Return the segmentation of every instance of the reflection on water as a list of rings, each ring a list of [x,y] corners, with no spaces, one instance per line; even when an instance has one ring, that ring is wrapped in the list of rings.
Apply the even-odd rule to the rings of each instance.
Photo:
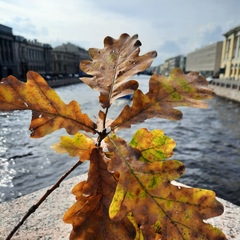
[[[181,121],[173,122],[161,119],[150,119],[140,125],[133,126],[131,129],[121,130],[118,134],[128,140],[139,127],[145,127],[150,130],[158,128],[162,129],[165,133],[176,141],[177,145],[174,152],[174,158],[182,161],[186,166],[186,173],[178,180],[184,183],[196,187],[207,188],[216,191],[218,196],[237,204],[240,205],[240,179],[239,175],[240,169],[240,104],[219,98],[216,98],[209,101],[209,109],[179,108],[183,112],[184,116]],[[59,141],[59,136],[68,134],[62,129],[57,131],[52,134],[40,139],[30,139],[28,127],[31,119],[31,113],[27,111],[16,111],[9,113],[0,113],[0,201],[6,201],[37,190],[55,183],[58,178],[77,161],[77,158],[72,158],[67,155],[58,155],[49,147],[53,144]],[[92,119],[96,118],[100,109],[98,102],[98,92],[91,89],[87,86],[83,84],[76,84],[55,89],[66,103],[74,99],[81,103],[82,112],[89,114]],[[113,106],[109,116],[113,118],[118,114],[126,103],[126,100],[118,100]],[[71,176],[75,176],[87,171],[88,167],[87,161],[77,169]],[[139,77],[140,85],[145,93],[148,89],[146,77]]]

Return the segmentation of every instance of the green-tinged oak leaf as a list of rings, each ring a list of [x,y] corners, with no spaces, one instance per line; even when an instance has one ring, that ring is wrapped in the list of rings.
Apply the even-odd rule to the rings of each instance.
[[[52,132],[64,127],[69,134],[75,134],[80,130],[95,133],[95,125],[89,117],[81,112],[79,104],[75,101],[71,101],[69,104],[65,104],[56,93],[38,73],[31,71],[27,72],[27,82],[25,83],[20,81],[12,76],[3,79],[0,83],[0,110],[6,111],[13,110],[32,110],[32,120],[29,128],[31,131],[31,137],[36,137],[34,138],[42,137]]]
[[[113,134],[105,139],[109,152],[112,152],[108,167],[109,172],[117,171],[119,175],[116,190],[109,211],[110,218],[119,221],[130,213],[135,221],[136,232],[141,231],[144,239],[156,239],[167,240],[172,239],[181,240],[204,239],[215,240],[226,239],[225,235],[218,229],[209,224],[205,223],[203,220],[220,215],[223,211],[223,207],[221,203],[216,200],[214,191],[192,188],[185,188],[172,185],[171,181],[180,177],[184,171],[184,165],[180,161],[174,160],[170,160],[150,163],[139,161],[141,155],[141,151],[128,145],[125,141]]]
[[[171,157],[173,154],[173,149],[176,145],[175,141],[171,138],[167,136],[165,136],[163,131],[158,129],[150,131],[150,132],[145,128],[144,128],[137,130],[129,144],[132,147],[139,149],[141,152],[141,156],[139,160],[146,162],[152,162],[161,161]]]
[[[93,148],[90,158],[90,167],[87,180],[78,184],[74,187],[73,192],[76,196],[76,203],[68,209],[63,218],[66,223],[72,224],[73,228],[70,236],[70,240],[100,240],[104,239],[119,240],[130,240],[134,239],[136,234],[133,226],[127,216],[118,221],[111,220],[109,216],[109,209],[116,187],[116,181],[113,174],[112,174],[107,170],[107,166],[101,149]]]
[[[71,157],[79,156],[81,161],[88,160],[90,159],[90,155],[92,151],[93,148],[95,148],[95,144],[93,140],[93,139],[82,133],[78,132],[78,133],[73,136],[75,137],[64,136],[60,137],[60,142],[53,145],[52,147],[56,152],[61,153],[68,153]]]
[[[92,78],[82,78],[80,79],[92,88],[98,90],[100,93],[99,99],[100,103],[103,108],[108,108],[115,99],[129,94],[138,88],[138,82],[134,80],[127,80],[132,76],[139,72],[143,71],[149,67],[154,59],[157,55],[155,51],[149,52],[139,57],[141,43],[138,39],[137,34],[131,37],[127,34],[122,34],[118,39],[114,39],[111,37],[106,37],[104,40],[104,49],[97,49],[93,48],[89,49],[89,53],[93,61],[85,60],[80,63],[80,68],[86,73],[93,76]]]
[[[182,112],[174,107],[183,106],[205,108],[209,105],[205,102],[200,100],[212,98],[214,94],[213,90],[208,87],[208,84],[205,78],[196,72],[192,72],[185,75],[180,69],[175,68],[167,79],[163,76],[155,74],[150,78],[149,85],[149,91],[145,94],[140,90],[138,89],[134,92],[132,106],[126,105],[120,114],[110,126],[112,130],[119,128],[129,128],[133,124],[141,123],[147,119],[156,117],[161,118],[165,118],[171,120],[178,120],[182,118]]]

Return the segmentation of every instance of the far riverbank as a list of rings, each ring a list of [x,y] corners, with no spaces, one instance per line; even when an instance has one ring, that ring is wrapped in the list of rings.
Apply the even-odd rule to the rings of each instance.
[[[79,83],[83,82],[79,79],[81,78],[77,78],[78,77],[74,78],[67,78],[57,79],[47,80],[48,85],[51,87],[59,87],[68,85],[73,84]]]

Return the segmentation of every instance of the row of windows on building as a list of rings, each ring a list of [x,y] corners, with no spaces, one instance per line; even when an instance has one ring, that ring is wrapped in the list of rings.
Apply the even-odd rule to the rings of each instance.
[[[38,50],[30,49],[28,49],[24,51],[24,49],[21,49],[21,53],[18,55],[23,59],[31,61],[39,61],[39,62],[43,61],[43,52]],[[7,49],[0,46],[0,61],[5,62],[14,62],[14,56],[13,52],[11,48],[10,47],[8,51]]]
[[[226,48],[224,56],[225,59],[238,58],[240,58],[240,32],[239,35],[232,36],[234,37],[232,38],[233,37],[228,37],[228,39],[226,41]],[[231,53],[231,45],[233,42],[233,49]]]
[[[199,72],[207,77],[210,76],[228,79],[240,80],[240,26],[232,29],[223,35],[224,37],[224,41],[217,42],[196,50],[186,55],[185,68],[181,67],[177,60],[174,67],[180,67],[186,72],[195,71]],[[155,68],[155,72],[167,75],[169,74],[171,70],[168,58],[164,64],[160,65]],[[170,59],[175,59],[179,58],[179,56]]]
[[[240,63],[238,64],[234,64],[236,65],[232,64],[231,66],[229,76],[228,78],[238,80],[240,80]]]
[[[240,26],[237,27],[232,29],[226,33],[224,35],[225,38],[223,44],[223,52],[222,56],[221,67],[224,71],[220,74],[220,78],[224,78],[236,80],[240,80]]]
[[[0,39],[0,62],[2,61],[13,62],[14,60],[13,50],[12,43],[10,40],[4,39]]]
[[[58,47],[53,50],[49,44],[42,44],[36,41],[38,40],[29,41],[22,37],[13,35],[11,28],[0,24],[0,78],[1,78],[10,74],[24,78],[27,71],[30,70],[36,71],[42,74],[62,74],[79,73],[79,62],[84,59],[89,59],[89,55],[87,51],[69,43]],[[228,78],[240,80],[240,25],[224,34],[225,38],[223,42],[219,42],[212,44],[188,54],[187,57],[181,55],[166,60],[165,63],[154,68],[154,71],[161,74],[168,75],[174,67],[181,67],[185,72],[193,71],[197,71],[203,74],[223,78]]]
[[[0,79],[7,76],[11,74],[19,78],[25,78],[27,71],[32,70],[37,72],[43,75],[59,75],[79,73],[79,64],[81,60],[86,59],[90,59],[89,55],[87,51],[73,44],[69,43],[63,45],[55,48],[53,48],[48,44],[44,44],[40,43],[36,40],[27,40],[23,37],[19,36],[14,36],[12,33],[12,29],[6,26],[0,24]]]
[[[23,59],[30,60],[39,61],[43,61],[43,51],[39,50],[31,49],[25,48],[27,47],[23,47],[19,50],[20,52],[19,56]]]

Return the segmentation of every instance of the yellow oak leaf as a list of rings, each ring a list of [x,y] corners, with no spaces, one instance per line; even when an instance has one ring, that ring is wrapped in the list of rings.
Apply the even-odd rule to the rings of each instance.
[[[150,162],[161,161],[171,157],[173,154],[173,149],[176,145],[175,141],[171,138],[167,136],[165,136],[163,131],[158,129],[150,131],[150,132],[145,128],[144,128],[137,130],[129,144],[132,147],[136,148],[140,150],[142,155],[140,159],[139,160],[147,162]]]
[[[64,136],[60,137],[60,142],[53,145],[52,147],[56,152],[61,153],[68,153],[71,157],[79,156],[81,161],[89,160],[90,159],[90,155],[92,151],[93,148],[95,148],[95,145],[93,139],[82,133],[78,132],[78,133],[73,136],[75,137]]]
[[[118,182],[116,189],[109,211],[110,218],[119,221],[124,217],[131,213],[135,221],[137,227],[136,231],[141,231],[144,239],[160,239],[164,240],[175,239],[181,240],[204,239],[209,239],[213,240],[226,239],[225,235],[218,229],[209,224],[205,223],[203,220],[220,215],[223,211],[223,207],[221,203],[216,200],[214,191],[192,188],[187,188],[175,186],[170,182],[180,177],[185,169],[183,163],[176,160],[170,160],[150,163],[139,161],[141,154],[140,150],[131,147],[122,139],[114,135],[105,139],[109,152],[112,152],[108,167],[109,172],[117,171],[119,175]]]

